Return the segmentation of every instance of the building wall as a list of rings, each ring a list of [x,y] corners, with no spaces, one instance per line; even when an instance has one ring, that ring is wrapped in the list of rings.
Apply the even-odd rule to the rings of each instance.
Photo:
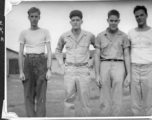
[[[7,49],[6,56],[7,62],[6,60],[7,66],[7,71],[6,69],[7,75],[8,77],[9,74],[9,60],[12,59],[17,59],[18,61],[18,53],[11,51]]]

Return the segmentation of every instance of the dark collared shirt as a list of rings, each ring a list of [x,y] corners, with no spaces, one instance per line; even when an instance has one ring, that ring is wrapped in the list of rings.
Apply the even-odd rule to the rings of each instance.
[[[130,43],[126,34],[123,32],[119,30],[117,32],[113,39],[111,40],[109,36],[108,29],[107,30],[100,33],[98,35],[96,39],[96,43],[95,43],[97,48],[101,49],[101,58],[104,59],[118,59],[123,60],[124,58],[123,50],[131,45],[130,44]]]
[[[82,30],[81,31],[81,32],[79,36],[78,40],[76,40],[72,32],[70,31],[63,34],[61,36],[58,42],[57,47],[55,51],[55,53],[56,57],[59,62],[60,65],[63,64],[63,56],[62,51],[65,44],[66,52],[66,62],[75,63],[85,63],[89,61],[90,53],[89,49],[89,45],[92,44],[94,47],[95,45],[95,37],[92,33]]]

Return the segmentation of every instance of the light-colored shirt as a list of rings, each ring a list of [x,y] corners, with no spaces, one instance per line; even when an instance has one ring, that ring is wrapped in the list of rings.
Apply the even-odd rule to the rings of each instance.
[[[29,54],[33,54],[31,53],[36,54],[40,54],[45,52],[45,44],[46,42],[50,42],[51,40],[49,31],[45,29],[40,29],[42,28],[36,30],[26,29],[28,30],[24,30],[20,33],[19,40],[20,43],[25,44],[26,49],[26,53]]]
[[[115,59],[124,60],[124,56],[123,51],[124,49],[130,46],[130,43],[126,34],[123,32],[119,30],[117,32],[114,38],[111,40],[109,36],[108,29],[107,27],[107,30],[100,33],[98,35],[96,39],[96,47],[100,49],[101,50],[100,54],[101,52],[101,59]]]
[[[130,39],[131,43],[131,63],[143,64],[147,64],[152,63],[152,27],[150,30],[142,32],[139,32],[134,29],[130,30],[128,33],[128,38]]]
[[[57,47],[55,51],[55,55],[60,65],[65,63],[63,61],[63,56],[62,51],[65,44],[66,52],[66,62],[69,63],[84,63],[88,62],[90,57],[90,53],[89,48],[90,44],[95,45],[95,37],[92,33],[82,30],[81,31],[81,32],[77,40],[75,38],[72,32],[70,31],[63,34],[61,36],[58,42]]]

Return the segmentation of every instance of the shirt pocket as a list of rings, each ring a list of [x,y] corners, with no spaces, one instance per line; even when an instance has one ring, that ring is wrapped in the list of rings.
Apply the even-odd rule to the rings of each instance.
[[[101,43],[101,53],[104,54],[108,52],[108,45],[110,44],[106,43]]]
[[[86,55],[88,51],[89,46],[89,42],[85,40],[86,41],[81,41],[79,44],[80,53],[84,55]]]
[[[66,49],[71,49],[73,46],[73,42],[69,40],[67,40],[65,45]]]
[[[89,43],[81,43],[80,46],[83,47],[88,47],[89,45]]]
[[[89,41],[85,40],[86,41],[81,41],[79,45],[82,47],[89,47]]]
[[[117,53],[118,58],[119,57],[122,57],[123,55],[124,48],[124,44],[121,42],[117,44],[115,48]]]

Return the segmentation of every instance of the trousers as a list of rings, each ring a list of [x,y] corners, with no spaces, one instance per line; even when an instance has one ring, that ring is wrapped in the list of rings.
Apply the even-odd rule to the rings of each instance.
[[[85,116],[89,117],[90,115],[90,79],[90,73],[88,68],[86,67],[82,67],[66,66],[66,68],[64,78],[64,88],[65,92],[64,109],[64,116],[67,117],[74,117],[75,115],[75,107],[74,103],[77,95],[80,102],[81,107],[82,111],[82,115]]]
[[[46,115],[46,96],[47,82],[46,78],[47,66],[47,61],[45,57],[44,56],[42,57],[25,57],[24,66],[25,81],[23,81],[24,92],[25,106],[27,117],[45,117]]]
[[[132,108],[133,115],[137,116],[144,115],[144,116],[148,115],[148,116],[152,115],[152,64],[137,64],[133,63],[132,66],[132,74],[131,91]]]
[[[103,116],[119,116],[121,112],[122,107],[123,89],[123,82],[126,75],[124,64],[124,62],[120,61],[122,62],[116,61],[118,62],[106,61],[102,61],[100,67],[100,74],[102,82],[102,86],[100,90],[100,115]]]

